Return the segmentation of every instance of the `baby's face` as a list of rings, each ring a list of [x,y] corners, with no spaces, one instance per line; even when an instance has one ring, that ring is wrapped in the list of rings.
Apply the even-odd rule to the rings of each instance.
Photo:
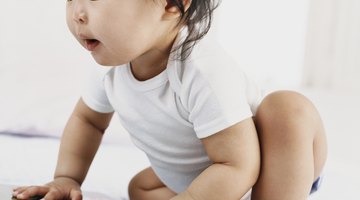
[[[94,58],[99,64],[107,66],[113,66],[127,63],[140,56],[158,47],[164,35],[169,29],[169,25],[166,21],[162,19],[164,8],[163,3],[149,0],[73,0],[67,1],[67,22],[69,29],[82,46],[89,50]]]

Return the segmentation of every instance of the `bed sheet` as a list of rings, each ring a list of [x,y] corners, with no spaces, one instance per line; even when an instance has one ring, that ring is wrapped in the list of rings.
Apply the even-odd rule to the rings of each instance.
[[[300,91],[311,99],[318,109],[323,119],[327,133],[329,150],[327,163],[324,172],[325,177],[321,187],[318,192],[310,197],[311,200],[330,199],[358,199],[358,188],[360,188],[360,174],[358,170],[360,167],[360,158],[357,154],[360,150],[360,130],[359,125],[360,119],[359,115],[360,111],[360,96],[359,92],[315,90],[302,89]],[[44,183],[50,180],[54,171],[59,143],[58,139],[31,137],[19,137],[3,135],[0,134],[0,183],[19,185],[40,184]],[[130,143],[129,140],[123,140],[114,144],[105,143],[101,146],[83,186],[83,190],[101,192],[117,199],[127,196],[127,185],[132,176],[149,165],[145,155]]]
[[[19,185],[34,185],[43,184],[51,180],[55,169],[59,144],[59,140],[53,138],[23,137],[0,134],[0,184]],[[89,192],[95,192],[109,196],[116,200],[127,198],[127,185],[133,175],[149,165],[148,161],[144,154],[130,143],[122,144],[102,144],[94,160],[87,177],[82,187],[83,190]]]

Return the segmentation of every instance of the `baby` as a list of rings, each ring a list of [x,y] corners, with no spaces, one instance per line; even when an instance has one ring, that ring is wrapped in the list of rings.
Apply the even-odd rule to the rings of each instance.
[[[255,84],[241,70],[234,61],[213,39],[205,36],[211,26],[212,14],[219,2],[210,0],[67,0],[67,25],[80,44],[88,50],[97,63],[110,67],[104,72],[94,72],[89,85],[78,102],[64,130],[54,180],[42,186],[21,187],[14,189],[13,195],[20,199],[26,199],[35,195],[41,195],[45,200],[64,199],[78,200],[82,198],[81,186],[99,146],[104,133],[114,113],[118,114],[124,128],[128,131],[135,145],[145,152],[149,159],[151,166],[138,173],[129,184],[129,196],[131,200],[239,200],[252,189],[251,200],[305,200],[315,186],[325,163],[327,151],[325,133],[319,114],[311,102],[301,94],[289,91],[278,91],[264,96]]]

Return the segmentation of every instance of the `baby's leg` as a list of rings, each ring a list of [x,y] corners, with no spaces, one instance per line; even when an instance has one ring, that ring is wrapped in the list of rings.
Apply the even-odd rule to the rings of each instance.
[[[283,91],[270,94],[262,102],[255,117],[255,122],[259,137],[261,149],[261,170],[259,178],[253,189],[252,200],[290,200],[305,200],[309,195],[313,181],[320,175],[326,159],[327,153],[327,147],[324,129],[319,114],[310,101],[300,94],[293,92],[287,92]]]
[[[177,194],[175,193],[166,187],[160,180],[154,172],[151,167],[149,167],[140,172],[134,177],[132,179],[129,184],[129,194],[130,200],[168,200]]]

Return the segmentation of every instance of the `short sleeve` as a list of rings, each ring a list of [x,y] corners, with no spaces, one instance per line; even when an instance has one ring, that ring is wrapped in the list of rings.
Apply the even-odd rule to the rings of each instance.
[[[187,100],[187,104],[189,111],[189,121],[192,123],[198,138],[204,138],[214,134],[235,124],[253,116],[250,104],[247,90],[249,87],[246,76],[242,71],[230,66],[231,67],[225,66],[230,63],[223,63],[213,67],[213,64],[201,63],[205,67],[198,69],[195,63],[193,72],[185,75],[192,80],[188,80]]]
[[[114,111],[114,110],[108,99],[104,83],[104,79],[109,69],[105,69],[101,67],[97,67],[97,68],[92,70],[89,74],[88,78],[85,84],[82,95],[82,99],[85,103],[88,106],[93,110],[102,113],[109,113]]]

